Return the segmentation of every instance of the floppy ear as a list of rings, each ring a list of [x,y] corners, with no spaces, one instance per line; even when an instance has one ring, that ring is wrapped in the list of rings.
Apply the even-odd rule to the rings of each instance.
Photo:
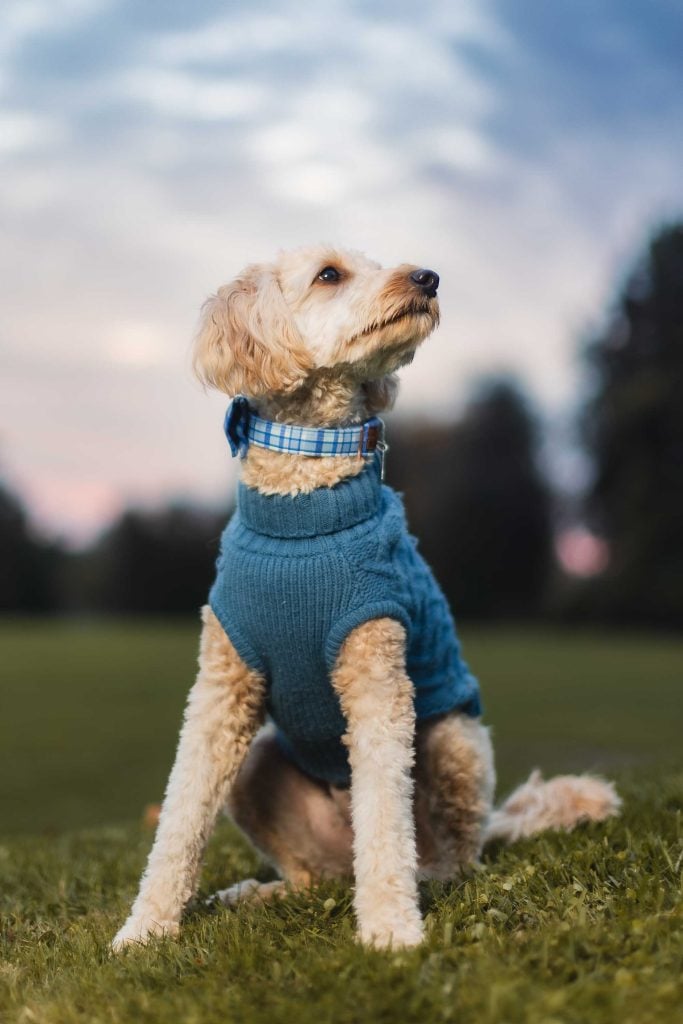
[[[366,406],[369,413],[374,414],[393,408],[399,388],[399,381],[396,373],[391,373],[377,379],[364,382],[363,387],[366,399]]]
[[[193,364],[196,375],[204,384],[215,387],[231,396],[242,393],[250,397],[293,391],[300,386],[314,364],[294,324],[273,270],[267,267],[253,266],[248,268],[232,283],[222,287],[204,303],[195,343]]]

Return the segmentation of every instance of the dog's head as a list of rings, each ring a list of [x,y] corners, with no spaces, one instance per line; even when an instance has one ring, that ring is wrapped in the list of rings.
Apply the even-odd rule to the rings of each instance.
[[[438,323],[439,309],[436,295],[439,279],[435,272],[407,264],[387,270],[360,253],[319,247],[282,253],[274,263],[250,266],[205,302],[195,348],[194,365],[200,380],[232,396],[241,392],[252,398],[295,392],[320,368],[334,368],[361,384],[386,379],[393,371],[411,360],[417,347]]]

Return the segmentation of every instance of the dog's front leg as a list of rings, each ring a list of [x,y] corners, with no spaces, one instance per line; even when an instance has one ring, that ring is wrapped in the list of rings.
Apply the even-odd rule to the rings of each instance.
[[[118,950],[131,943],[144,943],[150,935],[176,934],[183,908],[195,890],[204,847],[219,812],[226,802],[228,791],[262,719],[265,687],[261,676],[244,664],[209,608],[204,608],[199,661],[199,673],[188,699],[175,762],[169,780],[154,843],[138,894],[129,917],[112,942],[113,949]]]
[[[413,781],[411,772],[414,756],[415,719],[412,684],[405,669],[406,636],[403,626],[391,618],[372,620],[356,628],[345,640],[335,666],[332,680],[347,722],[346,740],[351,768],[351,802],[354,850],[355,904],[360,940],[377,947],[417,945],[422,939],[423,927],[419,910],[416,875],[417,861],[413,807]]]

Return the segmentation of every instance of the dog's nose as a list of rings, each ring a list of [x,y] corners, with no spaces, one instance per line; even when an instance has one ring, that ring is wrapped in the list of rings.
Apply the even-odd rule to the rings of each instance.
[[[414,271],[410,275],[410,280],[420,287],[424,291],[427,296],[432,297],[436,296],[439,283],[439,275],[435,272],[429,269],[422,268]]]

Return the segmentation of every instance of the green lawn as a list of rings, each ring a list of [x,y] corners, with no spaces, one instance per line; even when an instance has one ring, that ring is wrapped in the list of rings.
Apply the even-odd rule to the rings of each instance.
[[[57,831],[75,827],[124,822],[139,818],[145,804],[160,799],[173,756],[184,700],[195,671],[198,623],[182,622],[173,625],[49,624],[14,623],[0,626],[0,834]],[[487,719],[493,725],[501,789],[508,789],[537,765],[549,771],[597,769],[607,772],[678,757],[683,729],[683,641],[657,637],[471,628],[462,630],[465,654],[482,683]]]
[[[159,799],[170,764],[185,693],[194,672],[197,626],[8,623],[0,626],[0,1019],[4,1022],[259,1022],[452,1021],[482,1024],[637,1024],[683,1022],[683,831],[680,819],[683,802],[683,642],[658,637],[483,629],[462,630],[466,655],[482,681],[489,721],[494,725],[501,788],[506,789],[538,764],[548,771],[593,768],[616,777],[626,802],[622,819],[567,835],[547,835],[487,854],[486,870],[457,885],[423,888],[430,935],[424,947],[411,953],[370,954],[354,945],[348,889],[332,884],[269,907],[209,913],[200,903],[190,911],[179,942],[163,942],[112,960],[106,948],[133,895],[151,837],[138,823],[146,803]],[[211,843],[201,887],[204,893],[265,868],[225,822]]]

